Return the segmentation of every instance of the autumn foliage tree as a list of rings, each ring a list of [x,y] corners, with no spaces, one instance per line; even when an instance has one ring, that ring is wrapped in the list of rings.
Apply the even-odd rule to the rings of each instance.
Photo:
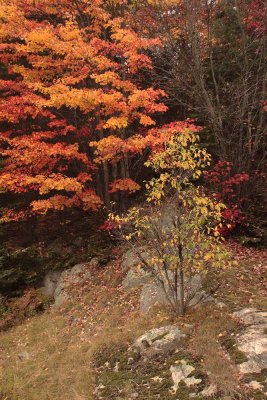
[[[200,123],[207,127],[207,137],[216,156],[233,164],[233,173],[262,173],[265,164],[264,141],[264,117],[266,97],[266,64],[264,60],[266,41],[264,18],[264,2],[257,0],[247,2],[155,0],[138,1],[116,0],[61,0],[2,0],[0,7],[0,138],[1,160],[0,181],[3,221],[22,218],[35,214],[44,214],[50,210],[62,210],[68,207],[77,207],[87,210],[98,210],[103,203],[107,206],[114,200],[121,209],[127,208],[128,194],[139,190],[141,180],[137,179],[138,171],[142,170],[151,129],[160,129],[159,126],[187,116],[198,117]]]
[[[145,147],[137,141],[143,137],[139,135],[126,150],[125,142],[142,127],[146,128],[155,125],[154,113],[166,111],[166,107],[160,101],[164,93],[146,85],[142,77],[143,71],[152,69],[151,61],[144,51],[159,44],[158,40],[139,37],[123,20],[124,1],[113,1],[108,4],[102,1],[64,1],[59,4],[53,0],[39,1],[2,1],[0,9],[1,27],[1,49],[0,58],[2,75],[1,86],[1,152],[4,162],[0,178],[0,188],[6,193],[23,194],[22,199],[15,210],[5,209],[3,219],[7,220],[33,213],[44,213],[50,209],[58,210],[71,206],[80,206],[86,209],[97,209],[101,203],[109,204],[110,194],[118,191],[122,193],[132,192],[140,188],[131,177],[131,157]],[[29,205],[24,204],[26,198]]]

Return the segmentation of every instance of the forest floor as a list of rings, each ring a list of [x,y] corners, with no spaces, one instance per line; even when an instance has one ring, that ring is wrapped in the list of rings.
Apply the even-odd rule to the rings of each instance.
[[[91,281],[81,287],[74,288],[72,300],[60,309],[47,308],[45,312],[31,317],[20,324],[0,334],[0,400],[90,400],[101,398],[108,400],[117,399],[130,399],[133,391],[139,400],[160,399],[178,399],[170,393],[170,375],[164,384],[150,377],[159,374],[157,362],[147,367],[150,371],[142,369],[133,373],[127,369],[117,373],[106,372],[102,365],[110,364],[119,356],[123,356],[126,348],[139,336],[150,329],[169,324],[176,324],[181,327],[194,326],[188,341],[182,351],[194,358],[196,365],[200,365],[200,374],[203,369],[211,371],[210,382],[216,384],[222,396],[213,399],[264,399],[258,391],[248,393],[240,378],[236,364],[240,355],[231,344],[228,348],[224,347],[220,338],[229,338],[241,327],[231,316],[233,311],[249,306],[261,310],[267,310],[266,293],[267,251],[247,248],[230,241],[228,244],[238,262],[238,266],[233,270],[224,271],[220,278],[221,284],[216,295],[217,299],[225,303],[226,307],[221,308],[213,304],[199,306],[189,311],[185,318],[172,316],[163,309],[156,310],[149,315],[141,316],[138,310],[139,290],[125,292],[121,286],[123,275],[118,260],[95,272]],[[190,400],[190,394],[187,390],[181,389],[179,400]],[[101,397],[97,397],[96,388],[102,383],[104,390]]]

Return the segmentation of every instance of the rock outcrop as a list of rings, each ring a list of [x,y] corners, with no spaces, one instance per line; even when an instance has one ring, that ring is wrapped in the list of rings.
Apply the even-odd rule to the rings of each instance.
[[[260,373],[263,369],[267,368],[267,337],[266,333],[267,325],[267,312],[261,311],[251,308],[246,308],[234,313],[234,317],[235,317],[241,320],[245,326],[244,330],[237,338],[237,347],[240,351],[244,353],[247,358],[246,362],[241,363],[239,367],[242,374],[255,373]]]

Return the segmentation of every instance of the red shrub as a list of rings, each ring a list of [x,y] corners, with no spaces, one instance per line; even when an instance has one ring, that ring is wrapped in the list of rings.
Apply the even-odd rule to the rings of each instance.
[[[220,160],[215,166],[213,170],[207,171],[205,174],[205,179],[212,191],[216,195],[218,202],[223,202],[226,206],[222,214],[223,218],[222,226],[220,229],[220,233],[226,236],[240,224],[244,223],[245,217],[241,210],[240,205],[241,201],[238,195],[238,191],[242,182],[247,182],[250,178],[248,174],[244,172],[237,174],[233,174],[233,167],[232,163],[222,160]]]

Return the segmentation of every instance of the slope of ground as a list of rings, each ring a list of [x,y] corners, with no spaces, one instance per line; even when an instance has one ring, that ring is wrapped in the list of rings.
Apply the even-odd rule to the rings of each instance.
[[[164,310],[156,310],[150,315],[140,316],[138,310],[138,290],[124,292],[120,285],[123,273],[117,260],[102,270],[93,271],[93,279],[83,286],[73,289],[72,301],[60,310],[49,308],[45,313],[30,318],[24,323],[0,334],[0,400],[88,400],[102,398],[107,400],[136,398],[145,400],[154,399],[189,400],[191,391],[181,386],[175,396],[171,392],[172,383],[169,368],[174,359],[165,361],[159,360],[140,364],[138,360],[134,367],[129,368],[125,358],[128,348],[137,337],[152,328],[169,324],[176,324],[188,333],[188,338],[174,357],[182,357],[191,360],[198,374],[206,384],[216,385],[220,396],[213,399],[264,399],[262,392],[256,389],[252,391],[242,382],[236,364],[244,361],[244,355],[237,350],[232,338],[242,327],[239,322],[231,317],[233,311],[242,307],[250,305],[259,309],[266,309],[266,288],[263,283],[267,257],[266,251],[246,249],[232,243],[231,246],[240,264],[234,271],[225,271],[220,278],[222,283],[217,294],[218,300],[227,303],[223,309],[215,305],[199,306],[191,311],[183,318],[171,316]],[[266,377],[261,375],[256,378],[263,381]],[[197,399],[206,399],[197,395]]]

